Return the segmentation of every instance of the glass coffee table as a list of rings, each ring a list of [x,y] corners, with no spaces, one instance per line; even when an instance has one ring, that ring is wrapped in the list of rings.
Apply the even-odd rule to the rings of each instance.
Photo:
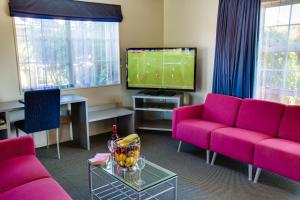
[[[89,182],[90,196],[92,200],[145,200],[156,199],[154,200],[172,199],[177,200],[177,175],[172,172],[146,160],[144,169],[141,170],[141,178],[137,170],[125,171],[119,169],[117,165],[112,163],[105,167],[97,166],[93,166],[88,162],[89,176]],[[141,185],[137,184],[139,179],[143,180],[144,183]]]

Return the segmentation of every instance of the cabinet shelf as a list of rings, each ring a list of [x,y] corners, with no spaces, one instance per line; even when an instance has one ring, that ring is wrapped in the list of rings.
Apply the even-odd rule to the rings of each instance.
[[[154,108],[135,108],[136,111],[145,111],[160,112],[173,112],[173,109],[168,109]]]
[[[136,128],[139,129],[145,130],[149,130],[166,131],[172,131],[172,120],[143,120],[142,122],[138,123]]]
[[[5,123],[4,125],[0,125],[0,132],[2,130],[6,130],[7,129]]]
[[[0,127],[0,132],[2,130],[6,130],[7,129],[5,120],[1,118],[0,119],[0,124],[1,122]]]

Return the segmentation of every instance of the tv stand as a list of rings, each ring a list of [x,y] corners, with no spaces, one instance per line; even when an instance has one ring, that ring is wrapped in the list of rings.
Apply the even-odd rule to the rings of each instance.
[[[183,105],[183,94],[174,93],[176,94],[171,96],[165,95],[153,95],[153,93],[148,94],[148,90],[146,95],[145,93],[134,95],[133,98],[133,109],[135,113],[135,129],[140,130],[147,130],[168,131],[172,131],[172,113],[174,108],[177,108]]]
[[[144,90],[138,93],[141,94],[153,96],[175,96],[177,93],[175,91],[171,91],[155,90]]]

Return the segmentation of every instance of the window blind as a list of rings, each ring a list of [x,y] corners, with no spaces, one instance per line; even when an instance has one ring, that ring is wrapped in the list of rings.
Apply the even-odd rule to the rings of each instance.
[[[107,22],[122,22],[123,18],[120,5],[116,5],[108,4],[87,2],[70,0],[10,0],[9,3],[10,12],[10,16],[19,17],[24,17],[44,19],[53,19],[76,20],[98,21]]]

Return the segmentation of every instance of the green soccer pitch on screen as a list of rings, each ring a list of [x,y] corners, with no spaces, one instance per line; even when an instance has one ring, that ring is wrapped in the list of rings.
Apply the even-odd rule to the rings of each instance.
[[[133,48],[127,49],[127,89],[157,89],[174,90],[178,90],[195,91],[195,78],[196,58],[197,52],[196,48]]]

